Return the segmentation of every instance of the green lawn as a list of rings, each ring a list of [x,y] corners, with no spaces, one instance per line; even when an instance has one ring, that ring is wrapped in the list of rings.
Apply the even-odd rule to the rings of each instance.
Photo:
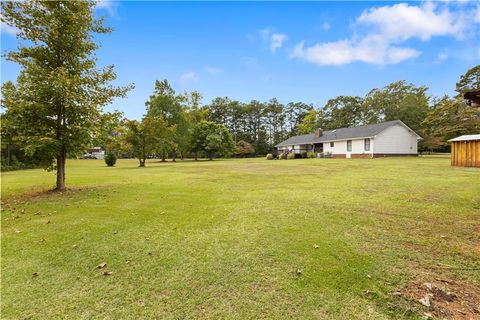
[[[379,319],[420,318],[425,312],[461,316],[461,311],[442,310],[441,301],[434,300],[430,311],[416,300],[423,295],[422,283],[429,282],[453,291],[456,303],[468,314],[478,307],[480,278],[480,169],[450,168],[448,157],[434,157],[351,160],[341,159],[309,159],[281,161],[250,159],[168,163],[148,162],[146,168],[138,168],[138,161],[120,160],[113,169],[96,160],[69,160],[67,166],[67,185],[72,189],[64,194],[45,193],[54,183],[55,175],[38,169],[2,173],[1,282],[2,319],[76,319],[80,318],[119,319],[196,319],[200,318],[271,319]],[[102,261],[108,264],[103,270],[95,268]],[[104,270],[114,272],[110,275],[103,275]]]

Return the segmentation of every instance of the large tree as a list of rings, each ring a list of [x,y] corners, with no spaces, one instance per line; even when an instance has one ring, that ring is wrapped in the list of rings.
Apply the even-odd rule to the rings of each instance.
[[[126,142],[130,144],[134,156],[139,159],[139,167],[144,167],[146,160],[149,156],[154,156],[159,149],[160,144],[165,143],[165,138],[171,135],[174,132],[175,126],[168,126],[167,122],[161,117],[154,117],[146,116],[141,121],[133,120],[127,122],[127,132],[125,135]]]
[[[167,80],[157,81],[155,83],[154,92],[146,103],[147,109],[147,115],[151,117],[162,117],[166,122],[168,126],[175,126],[176,129],[170,137],[166,136],[160,146],[159,152],[161,155],[163,161],[165,161],[167,155],[171,153],[175,162],[175,157],[182,143],[186,141],[184,138],[188,130],[188,121],[184,105],[186,98],[184,95],[176,95],[175,91],[171,86]]]
[[[30,154],[37,153],[48,170],[56,168],[57,177],[56,190],[65,190],[65,165],[67,156],[82,151],[91,139],[93,130],[96,125],[103,105],[110,103],[114,97],[120,97],[125,95],[130,87],[115,87],[108,84],[116,78],[112,65],[99,70],[96,66],[95,50],[100,46],[93,39],[93,33],[110,33],[111,29],[104,27],[102,19],[96,19],[92,13],[96,2],[90,1],[30,1],[1,2],[2,22],[18,29],[17,38],[21,39],[17,50],[8,52],[6,56],[9,60],[18,63],[21,69],[14,88],[10,88],[9,93],[13,99],[12,103],[3,104],[15,120],[19,136],[24,147]]]
[[[403,81],[398,81],[392,83],[381,89],[373,89],[367,95],[362,105],[362,119],[366,124],[377,123],[382,121],[401,120],[412,129],[416,131],[421,128],[421,124],[429,111],[429,98],[426,93],[428,88],[424,86],[418,87],[410,83]]]
[[[194,127],[192,135],[192,144],[195,155],[195,160],[197,160],[197,153],[201,151],[205,152],[211,161],[215,155],[222,156],[228,156],[235,151],[235,144],[232,135],[226,127],[218,123],[207,121],[202,121]]]
[[[459,94],[460,97],[466,92],[470,90],[479,89],[480,89],[480,65],[478,65],[468,70],[465,74],[461,76],[459,80],[456,84],[456,90]]]
[[[338,97],[328,100],[326,104],[323,108],[322,119],[324,123],[324,127],[321,129],[333,129],[337,128],[357,126],[363,123],[362,112],[362,108],[363,98],[356,96],[338,96]]]

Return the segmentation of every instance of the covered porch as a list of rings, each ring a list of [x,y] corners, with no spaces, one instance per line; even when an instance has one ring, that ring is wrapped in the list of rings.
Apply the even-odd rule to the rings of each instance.
[[[301,144],[295,145],[279,146],[277,149],[279,154],[284,153],[292,153],[300,155],[300,154],[308,152],[320,153],[323,152],[323,143],[315,143],[311,144]]]

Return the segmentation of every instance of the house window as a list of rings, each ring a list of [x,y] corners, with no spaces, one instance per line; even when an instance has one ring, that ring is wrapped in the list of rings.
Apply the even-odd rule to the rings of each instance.
[[[352,140],[347,140],[347,152],[351,152],[352,150]]]
[[[366,151],[370,151],[370,139],[368,138],[366,139],[364,139],[364,150]]]
[[[330,142],[330,147],[333,148],[334,146],[334,142]]]

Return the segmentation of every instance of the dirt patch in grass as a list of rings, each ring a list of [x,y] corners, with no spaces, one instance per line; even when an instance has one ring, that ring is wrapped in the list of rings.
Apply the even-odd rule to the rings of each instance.
[[[54,189],[34,189],[29,191],[18,195],[6,197],[2,197],[1,206],[7,208],[16,204],[25,204],[29,202],[29,201],[33,201],[48,197],[53,197],[57,196],[62,198],[77,194],[82,192],[99,190],[106,189],[112,187],[109,185],[104,186],[90,187],[70,187],[62,191],[58,191]]]
[[[397,293],[407,299],[423,307],[425,317],[435,317],[451,319],[480,319],[480,288],[467,283],[455,280],[448,280],[441,278],[436,278],[432,281],[426,282],[410,282],[402,289]]]

